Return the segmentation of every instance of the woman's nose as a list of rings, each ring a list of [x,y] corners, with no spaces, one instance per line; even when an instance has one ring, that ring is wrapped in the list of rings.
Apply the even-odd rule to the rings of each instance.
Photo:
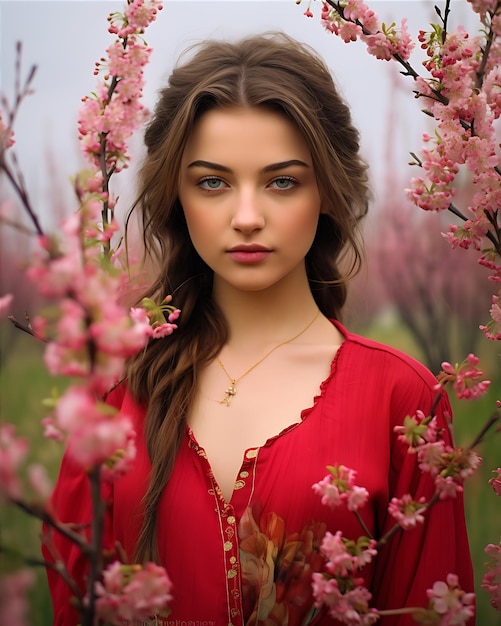
[[[263,209],[263,201],[259,198],[259,194],[254,191],[247,190],[240,192],[235,200],[236,202],[232,219],[231,225],[235,230],[239,230],[247,233],[262,229],[265,224],[265,219]]]

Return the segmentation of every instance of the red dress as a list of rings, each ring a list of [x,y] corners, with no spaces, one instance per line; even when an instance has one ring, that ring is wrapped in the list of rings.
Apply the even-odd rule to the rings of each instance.
[[[393,428],[421,408],[427,414],[434,400],[436,379],[425,367],[399,351],[352,334],[335,321],[345,338],[333,361],[330,372],[312,406],[302,411],[302,419],[259,447],[246,450],[230,503],[225,502],[211,473],[210,462],[188,428],[158,510],[158,539],[161,558],[173,583],[172,613],[161,623],[170,626],[234,626],[251,625],[298,626],[311,623],[325,626],[337,623],[324,612],[312,609],[311,573],[322,569],[319,545],[326,530],[355,539],[363,532],[353,513],[323,506],[311,486],[327,475],[326,465],[342,464],[357,471],[356,485],[365,487],[371,495],[362,515],[373,536],[379,537],[394,524],[386,511],[390,498],[408,493],[429,499],[434,490],[432,480],[417,469],[416,460],[397,440]],[[379,555],[375,564],[364,571],[366,583],[373,595],[373,605],[380,609],[427,605],[426,591],[437,580],[445,580],[448,573],[457,573],[463,590],[473,591],[473,578],[461,495],[435,504],[420,527],[396,534]],[[134,470],[106,490],[111,505],[107,528],[108,541],[118,541],[131,556],[141,523],[141,501],[147,485],[150,466],[142,434],[144,410],[135,403],[125,389],[117,389],[110,400],[134,420],[137,434],[137,456]],[[65,456],[52,500],[61,521],[88,522],[92,516],[86,477]],[[49,570],[56,625],[75,626],[79,619],[70,607],[67,585]],[[85,574],[85,563],[75,548],[62,538],[57,544],[73,575],[81,581]],[[382,618],[380,626],[409,626],[414,623],[409,616]],[[436,411],[442,426],[451,408],[444,396]]]

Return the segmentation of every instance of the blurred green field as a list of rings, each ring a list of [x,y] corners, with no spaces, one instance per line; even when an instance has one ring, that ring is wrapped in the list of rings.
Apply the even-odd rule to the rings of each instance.
[[[40,419],[45,413],[40,401],[49,395],[55,383],[42,366],[42,346],[25,334],[14,330],[4,322],[0,322],[1,355],[0,372],[0,416],[2,420],[15,423],[18,433],[30,438],[31,446],[31,459],[45,463],[54,479],[57,474],[61,452],[60,445],[43,438]],[[487,595],[480,587],[485,557],[483,551],[486,543],[496,543],[500,540],[501,528],[500,501],[487,483],[492,470],[501,465],[501,437],[498,433],[497,438],[493,437],[478,450],[484,459],[481,469],[466,485],[467,520],[476,576],[477,607],[477,626],[501,626],[501,614],[490,607]],[[501,346],[484,341],[483,366],[488,376],[495,381],[488,396],[472,403],[454,402],[457,444],[467,445],[477,433],[494,406],[494,400],[501,397],[501,373],[498,352]],[[27,556],[39,557],[39,544],[40,528],[38,523],[20,512],[9,507],[1,507],[0,543]],[[30,599],[31,605],[30,626],[51,626],[52,615],[44,571],[40,571]],[[393,326],[377,325],[363,330],[363,334],[397,347],[420,358],[419,350],[404,331]],[[3,557],[0,561],[0,576],[16,565],[16,559]]]

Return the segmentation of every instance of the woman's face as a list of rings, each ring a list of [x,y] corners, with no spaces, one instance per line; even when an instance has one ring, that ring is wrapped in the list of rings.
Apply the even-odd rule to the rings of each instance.
[[[191,239],[197,252],[214,273],[214,288],[223,286],[248,291],[264,290],[288,280],[293,288],[306,279],[305,257],[313,242],[319,217],[321,201],[309,149],[303,137],[293,123],[279,113],[260,108],[226,108],[210,110],[199,119],[185,149],[180,168],[179,195]]]

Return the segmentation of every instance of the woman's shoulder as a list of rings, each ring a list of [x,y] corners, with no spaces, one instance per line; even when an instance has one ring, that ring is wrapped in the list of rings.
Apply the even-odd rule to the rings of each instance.
[[[344,358],[351,362],[359,363],[360,367],[368,374],[370,370],[377,370],[389,377],[399,380],[403,379],[421,381],[427,387],[435,388],[437,384],[437,377],[425,365],[413,357],[399,349],[383,343],[349,331],[345,326],[336,320],[331,321],[342,334],[344,338],[342,350]]]

